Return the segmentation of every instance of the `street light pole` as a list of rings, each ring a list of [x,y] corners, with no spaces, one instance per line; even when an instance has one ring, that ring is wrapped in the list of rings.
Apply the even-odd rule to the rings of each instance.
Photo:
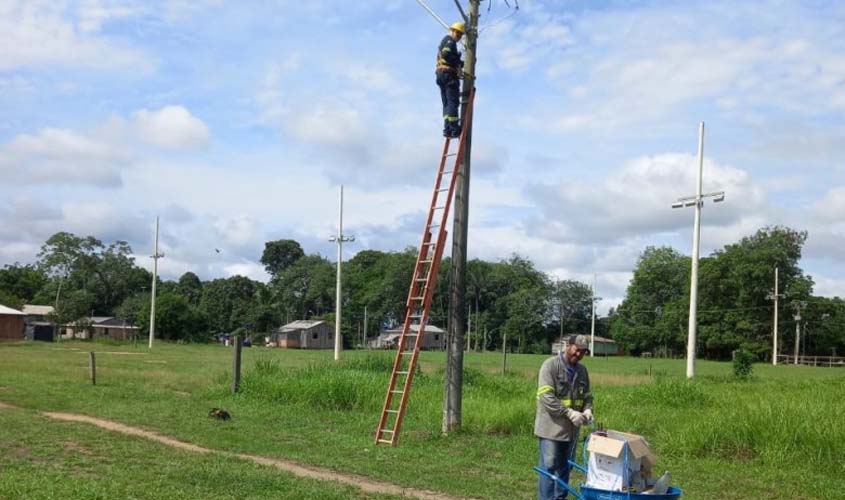
[[[691,264],[691,275],[687,354],[687,367],[686,374],[689,379],[694,378],[695,370],[697,315],[697,301],[698,271],[700,244],[700,232],[701,210],[703,206],[703,198],[712,197],[714,202],[722,202],[725,197],[724,191],[702,194],[703,170],[704,121],[701,121],[699,129],[698,160],[698,171],[695,195],[678,199],[671,207],[678,208],[695,206],[693,237],[693,246]]]
[[[334,361],[340,360],[341,340],[342,286],[341,282],[342,276],[342,250],[343,242],[347,241],[351,242],[355,240],[354,236],[345,237],[343,234],[343,187],[341,184],[339,198],[339,214],[338,231],[337,235],[330,238],[329,241],[337,243],[337,261],[336,284],[336,306],[335,329],[334,354]]]
[[[775,367],[778,363],[777,361],[778,351],[778,299],[781,297],[785,297],[785,294],[779,294],[778,269],[776,266],[775,271],[774,291],[767,296],[767,299],[774,301],[773,336],[773,344],[772,363]]]
[[[150,316],[149,341],[149,348],[153,348],[153,342],[155,331],[155,320],[156,314],[155,310],[156,300],[157,270],[157,263],[158,259],[164,257],[164,254],[160,254],[158,250],[159,234],[159,218],[157,215],[156,220],[156,227],[154,249],[154,253],[151,257],[154,261],[154,265],[152,283],[151,307]]]
[[[595,311],[596,293],[595,295],[596,287],[596,274],[594,273],[593,285],[591,295],[591,326],[590,349],[590,357],[594,357],[594,348],[595,326]]]

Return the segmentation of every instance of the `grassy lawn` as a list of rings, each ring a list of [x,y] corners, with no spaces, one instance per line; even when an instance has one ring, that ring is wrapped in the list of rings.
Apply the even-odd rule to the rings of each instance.
[[[365,494],[358,489],[331,482],[304,479],[236,459],[177,450],[142,439],[104,432],[90,425],[59,422],[42,417],[30,410],[0,408],[0,499],[15,499],[225,499],[344,499],[399,500],[394,496]]]
[[[466,353],[462,432],[445,438],[441,436],[443,352],[424,352],[398,448],[373,446],[373,436],[387,381],[391,353],[345,352],[342,364],[331,363],[331,352],[245,349],[242,393],[229,394],[232,350],[225,347],[158,344],[151,352],[142,346],[64,342],[0,345],[0,400],[32,410],[82,413],[150,429],[209,448],[285,458],[401,484],[462,496],[495,499],[529,499],[535,496],[536,441],[532,434],[536,372],[545,355],[508,355],[508,376],[500,376],[502,361],[500,353]],[[659,455],[658,469],[671,471],[674,483],[684,489],[686,499],[795,498],[840,499],[845,487],[845,429],[841,417],[845,392],[845,369],[756,365],[753,381],[733,381],[728,363],[698,362],[696,381],[686,382],[684,360],[587,358],[596,399],[596,417],[607,427],[646,435]],[[0,497],[19,498],[17,491],[33,492],[31,498],[164,498],[178,494],[187,498],[231,498],[235,478],[255,477],[257,482],[241,481],[238,497],[316,498],[355,497],[333,484],[324,486],[238,461],[224,469],[217,458],[186,454],[79,424],[50,423],[31,412],[0,410]],[[91,475],[73,473],[74,454],[52,443],[74,442],[110,459],[99,461]],[[146,481],[109,463],[147,461],[168,464],[146,476],[151,484],[163,481],[159,495],[141,487]],[[4,451],[19,448],[23,438],[37,443],[51,464],[67,462],[71,465],[49,469],[41,461],[18,458]],[[86,381],[88,350],[97,350],[98,385]],[[211,407],[225,407],[234,418],[223,423],[206,417]],[[100,475],[108,475],[111,485],[98,485]]]

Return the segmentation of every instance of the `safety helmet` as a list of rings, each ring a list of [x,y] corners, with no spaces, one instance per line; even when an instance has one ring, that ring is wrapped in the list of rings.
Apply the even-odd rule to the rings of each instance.
[[[462,34],[465,34],[465,26],[464,22],[456,22],[450,25],[450,30],[454,30]]]

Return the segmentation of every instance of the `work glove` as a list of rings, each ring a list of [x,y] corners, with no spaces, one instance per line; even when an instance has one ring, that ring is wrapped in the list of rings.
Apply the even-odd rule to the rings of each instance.
[[[593,415],[592,410],[588,408],[583,413],[584,416],[586,420],[586,422],[589,422],[593,420]]]
[[[587,420],[584,414],[575,410],[570,409],[567,414],[567,418],[577,427],[579,427],[584,424]]]

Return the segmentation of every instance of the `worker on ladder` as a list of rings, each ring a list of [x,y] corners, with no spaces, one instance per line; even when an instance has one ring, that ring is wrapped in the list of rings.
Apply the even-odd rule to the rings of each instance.
[[[465,33],[465,26],[463,22],[455,22],[450,27],[449,32],[440,42],[437,53],[436,82],[440,89],[443,108],[444,124],[443,137],[456,138],[460,136],[461,126],[458,111],[460,88],[459,78],[462,78],[463,64],[457,44]]]

